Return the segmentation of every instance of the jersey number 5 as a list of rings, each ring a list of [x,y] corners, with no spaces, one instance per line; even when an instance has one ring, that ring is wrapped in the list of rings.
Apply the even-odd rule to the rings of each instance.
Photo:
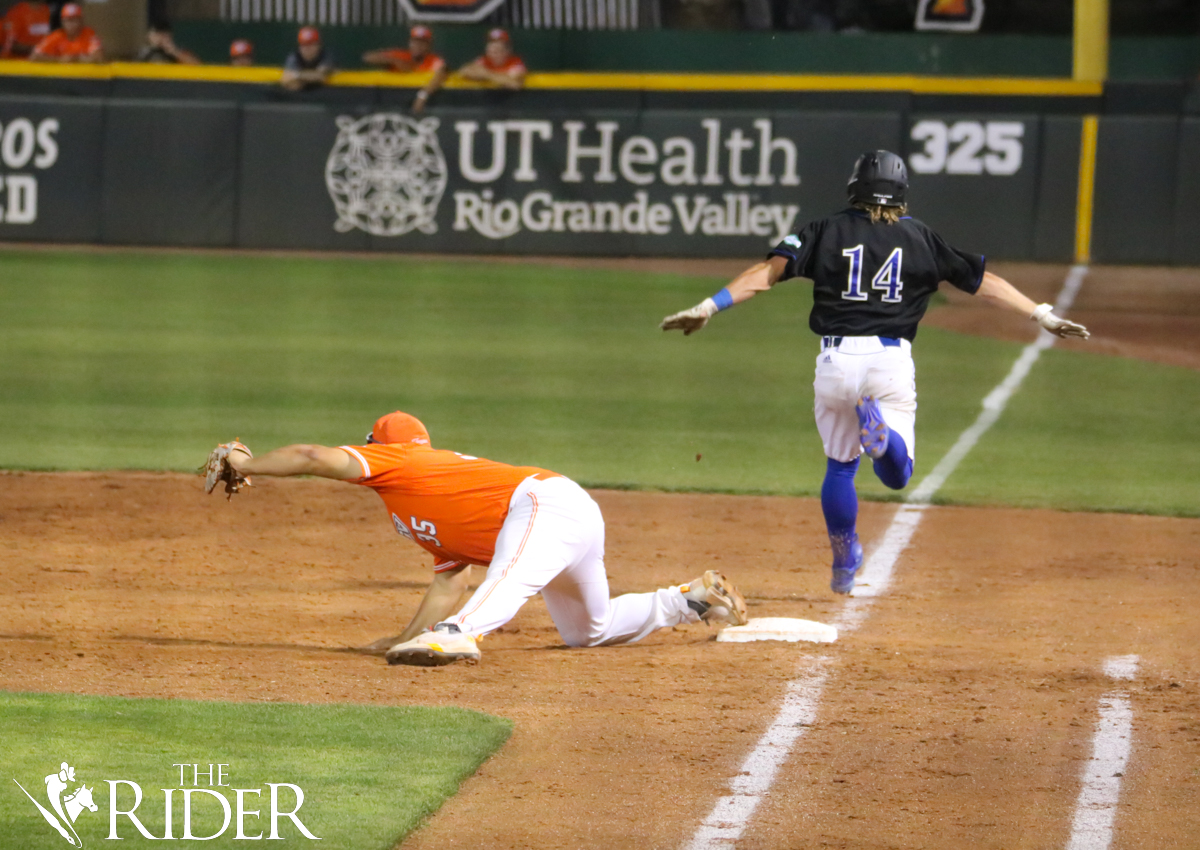
[[[903,248],[897,247],[891,253],[873,277],[870,288],[883,291],[882,300],[887,303],[901,303],[903,286],[901,275],[903,256]],[[864,246],[860,245],[843,250],[842,254],[849,258],[848,287],[841,295],[842,299],[854,301],[867,301],[870,295],[862,290],[863,256]]]
[[[441,543],[437,536],[437,530],[435,525],[432,521],[426,520],[419,520],[415,516],[411,517],[412,529],[416,538],[420,540],[433,543],[436,546],[441,547]]]

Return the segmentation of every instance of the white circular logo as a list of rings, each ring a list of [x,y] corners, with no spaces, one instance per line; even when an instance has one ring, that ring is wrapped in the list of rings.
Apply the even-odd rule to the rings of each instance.
[[[356,228],[377,236],[399,236],[416,229],[428,235],[437,231],[435,215],[447,183],[447,165],[436,136],[439,119],[427,118],[418,121],[398,113],[377,113],[357,120],[343,115],[337,119],[339,133],[326,163],[326,183],[338,216],[334,229],[344,233]]]

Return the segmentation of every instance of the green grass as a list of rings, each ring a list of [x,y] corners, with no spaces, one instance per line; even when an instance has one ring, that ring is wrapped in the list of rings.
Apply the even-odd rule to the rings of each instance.
[[[294,442],[359,443],[377,415],[400,407],[423,418],[438,445],[499,460],[550,467],[589,485],[812,495],[818,490],[825,465],[811,413],[815,339],[807,328],[808,284],[789,284],[719,317],[703,333],[687,338],[655,329],[661,316],[689,306],[720,285],[719,279],[527,265],[375,258],[301,258],[125,252],[97,254],[15,251],[0,254],[0,399],[0,469],[195,469],[213,444],[237,436],[257,450]],[[1050,352],[999,424],[942,492],[951,500],[1197,514],[1194,419],[1163,415],[1200,395],[1200,374],[1166,367]],[[974,419],[983,396],[1005,375],[1021,346],[923,328],[918,341],[918,479]],[[1085,409],[1110,423],[1083,440],[1076,423]],[[866,498],[894,498],[864,469],[859,488]]]
[[[945,501],[973,504],[997,504],[1190,516],[1200,516],[1200,428],[1197,424],[1197,405],[1200,401],[1200,375],[1194,371],[1133,360],[1051,350],[1043,356],[996,425],[969,454],[938,495]]]
[[[290,783],[303,789],[304,799],[297,816],[324,849],[389,849],[430,814],[511,734],[509,721],[459,709],[253,704],[4,693],[0,691],[0,730],[8,790],[0,795],[0,829],[5,847],[29,849],[68,847],[9,778],[14,778],[48,809],[44,780],[65,759],[76,769],[75,779],[93,789],[98,812],[82,811],[74,824],[86,847],[101,847],[109,836],[109,780],[131,780],[139,785],[144,796],[135,813],[149,832],[161,838],[164,833],[164,789],[181,787],[179,764],[201,764],[200,787],[209,789],[208,764],[226,764],[227,786],[220,789],[235,817],[224,835],[203,847],[236,847],[236,788],[261,789],[261,795],[244,795],[244,810],[262,812],[245,818],[245,835],[270,834],[270,783]],[[193,792],[192,835],[208,836],[222,828],[221,804],[209,795]],[[117,821],[123,847],[154,847],[126,817]],[[289,846],[308,842],[289,819],[281,818],[279,834]],[[183,793],[172,794],[174,838],[183,836]],[[118,785],[118,806],[132,809],[134,789]],[[294,791],[279,789],[280,811],[294,808]],[[189,766],[182,787],[194,787],[195,778]]]

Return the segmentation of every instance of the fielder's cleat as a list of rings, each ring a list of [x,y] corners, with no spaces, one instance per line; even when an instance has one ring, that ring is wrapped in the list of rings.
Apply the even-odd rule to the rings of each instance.
[[[889,439],[889,430],[883,418],[877,402],[872,396],[863,396],[856,405],[856,411],[860,425],[860,440],[863,451],[873,460],[881,458],[887,451]]]
[[[709,570],[701,577],[679,588],[687,600],[687,604],[706,622],[722,621],[737,625],[744,625],[749,621],[746,604],[743,596],[732,583],[720,573],[714,570]]]
[[[443,666],[461,660],[476,664],[482,658],[474,637],[462,633],[458,625],[451,623],[438,623],[431,629],[424,632],[412,640],[394,646],[386,652],[386,660],[391,665],[403,664],[417,666]]]
[[[832,591],[839,594],[850,594],[855,584],[855,577],[863,562],[863,550],[856,533],[845,536],[830,537],[833,554],[832,576],[830,586]]]

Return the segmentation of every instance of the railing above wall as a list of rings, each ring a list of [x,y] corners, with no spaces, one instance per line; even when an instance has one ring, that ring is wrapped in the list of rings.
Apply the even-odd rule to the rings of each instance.
[[[220,19],[227,22],[286,22],[301,25],[350,25],[387,26],[404,25],[406,17],[397,0],[220,0]]]
[[[661,28],[661,8],[658,0],[509,0],[502,13],[511,27],[529,29],[624,30]]]
[[[488,23],[522,29],[619,30],[656,29],[661,27],[661,0],[509,0]],[[262,22],[294,23],[298,25],[371,26],[400,26],[406,24],[407,17],[397,0],[220,0],[220,20],[233,23]]]

